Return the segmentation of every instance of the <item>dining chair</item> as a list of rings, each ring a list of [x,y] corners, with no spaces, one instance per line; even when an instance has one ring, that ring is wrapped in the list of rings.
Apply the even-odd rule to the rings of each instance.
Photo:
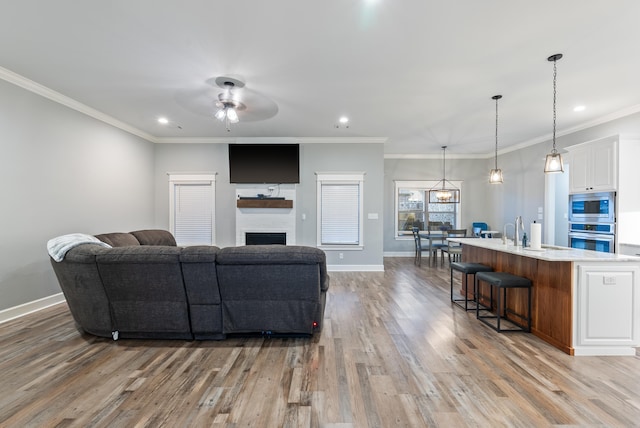
[[[466,229],[453,229],[446,231],[447,246],[441,249],[443,259],[445,251],[448,255],[449,265],[453,261],[460,261],[462,252],[462,246],[461,244],[449,241],[448,238],[461,238],[466,237],[467,231]]]
[[[437,221],[429,221],[428,224],[428,228],[427,232],[430,236],[431,234],[443,237],[438,241],[436,240],[439,238],[429,238],[430,264],[432,259],[437,267],[437,261],[439,251],[441,255],[441,264],[445,263],[444,262],[444,255],[441,250],[447,246],[445,238],[445,232],[451,228],[450,224]]]
[[[423,251],[424,251],[422,247],[421,238],[419,234],[420,230],[418,227],[413,227],[412,230],[414,238],[415,251],[414,260],[414,264],[420,267],[421,263],[421,259]]]

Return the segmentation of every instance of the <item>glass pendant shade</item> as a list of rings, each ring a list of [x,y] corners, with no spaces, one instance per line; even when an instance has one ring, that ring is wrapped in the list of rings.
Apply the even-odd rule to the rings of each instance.
[[[563,163],[562,157],[561,157],[560,153],[551,151],[551,153],[546,155],[546,158],[544,172],[547,173],[553,173],[564,172]]]
[[[490,173],[489,182],[492,184],[498,184],[503,183],[504,179],[503,178],[502,170],[500,169],[494,168],[496,169],[491,169]]]

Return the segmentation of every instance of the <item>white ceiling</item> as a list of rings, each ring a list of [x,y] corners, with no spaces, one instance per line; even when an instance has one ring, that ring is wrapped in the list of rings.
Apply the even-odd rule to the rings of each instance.
[[[127,124],[158,141],[254,137],[265,138],[386,138],[385,154],[423,155],[441,153],[440,146],[449,145],[447,153],[465,155],[491,155],[495,142],[495,93],[504,95],[500,102],[499,143],[502,150],[551,138],[553,64],[546,59],[551,54],[564,53],[558,64],[558,134],[640,110],[640,0],[329,0],[315,1],[293,0],[100,0],[0,0],[0,66]],[[212,115],[219,88],[207,82],[220,75],[240,77],[245,83],[246,113],[229,133]],[[350,117],[350,128],[335,128],[341,114]],[[163,127],[156,121],[159,116],[168,116],[172,124]],[[583,113],[572,111],[579,104],[587,106]]]

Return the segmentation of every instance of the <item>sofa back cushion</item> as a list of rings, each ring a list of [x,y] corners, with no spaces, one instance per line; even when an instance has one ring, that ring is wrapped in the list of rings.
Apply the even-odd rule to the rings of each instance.
[[[315,324],[320,323],[323,304],[323,281],[327,283],[325,253],[316,248],[297,246],[269,246],[253,246],[230,247],[221,249],[217,256],[217,271],[222,303],[224,333],[234,333],[264,331],[312,334]]]
[[[154,332],[163,332],[174,337],[190,335],[187,300],[179,257],[182,248],[167,246],[130,246],[110,249],[96,256],[96,261],[105,291],[110,301],[114,326],[121,333],[121,337],[154,337]]]

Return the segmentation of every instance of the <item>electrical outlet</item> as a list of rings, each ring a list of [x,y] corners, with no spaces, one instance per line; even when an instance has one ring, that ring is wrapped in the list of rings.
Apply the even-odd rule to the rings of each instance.
[[[339,259],[344,259],[344,253],[340,252],[342,253],[339,253]]]
[[[611,285],[615,285],[616,283],[616,277],[614,276],[603,276],[603,284]]]

